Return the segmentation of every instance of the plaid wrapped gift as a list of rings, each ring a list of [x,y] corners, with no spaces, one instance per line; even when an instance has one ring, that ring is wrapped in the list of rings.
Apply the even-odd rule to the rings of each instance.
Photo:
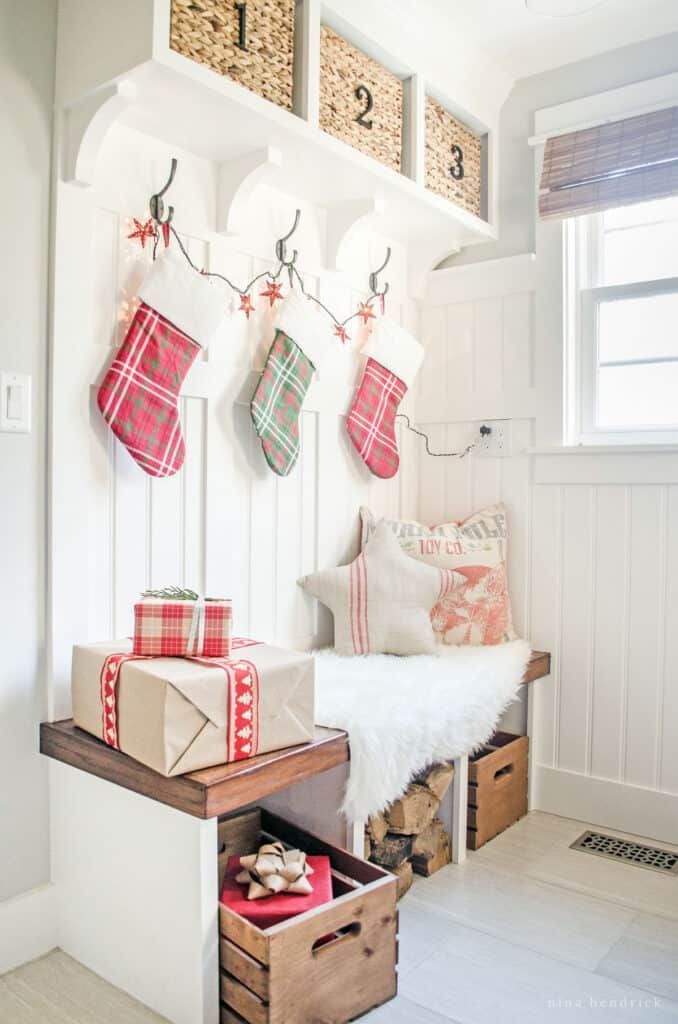
[[[189,655],[222,658],[230,656],[232,647],[232,602],[228,599],[206,599],[203,603],[187,600],[146,599],[135,604],[135,624],[133,642],[133,655],[185,657]],[[189,642],[195,616],[202,617],[202,626],[196,623],[194,638],[189,651]]]
[[[399,469],[399,456],[395,431],[395,420],[400,404],[413,382],[423,357],[423,348],[409,333],[391,321],[383,319],[378,322],[362,351],[367,360],[362,380],[346,423],[348,433],[357,452],[375,476],[386,479],[393,477]]]

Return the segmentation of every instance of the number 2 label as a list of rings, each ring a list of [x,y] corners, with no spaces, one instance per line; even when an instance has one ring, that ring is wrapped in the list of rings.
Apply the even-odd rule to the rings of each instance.
[[[361,84],[356,87],[355,94],[357,99],[365,102],[365,107],[354,120],[363,127],[370,129],[374,126],[371,118],[366,118],[366,115],[370,113],[373,107],[373,98],[367,86]]]

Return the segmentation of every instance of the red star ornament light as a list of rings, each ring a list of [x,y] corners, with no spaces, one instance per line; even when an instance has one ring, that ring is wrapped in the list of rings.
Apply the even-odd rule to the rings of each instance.
[[[344,343],[350,339],[345,326],[341,324],[337,324],[334,328],[334,334]]]
[[[155,238],[155,228],[152,218],[142,222],[136,218],[132,218],[134,230],[126,236],[130,239],[138,239],[142,248],[145,248],[146,240]]]
[[[360,302],[357,315],[362,319],[364,325],[366,325],[370,319],[376,319],[375,315],[369,303],[364,303]]]
[[[254,309],[249,294],[245,293],[240,295],[240,305],[239,310],[245,313],[247,319],[249,320],[250,316]]]
[[[260,292],[260,295],[269,299],[270,307],[273,307],[276,301],[280,301],[283,298],[281,290],[282,286],[280,283],[273,281],[268,281],[266,289]]]

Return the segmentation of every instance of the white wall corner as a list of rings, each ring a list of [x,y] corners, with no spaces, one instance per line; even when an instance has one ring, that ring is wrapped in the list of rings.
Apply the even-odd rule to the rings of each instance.
[[[47,953],[57,945],[57,916],[55,887],[49,884],[0,903],[0,975]]]
[[[535,292],[537,285],[537,268],[535,253],[526,253],[513,256],[432,270],[427,276],[426,287],[426,305],[444,305],[459,302],[465,302],[525,292]]]

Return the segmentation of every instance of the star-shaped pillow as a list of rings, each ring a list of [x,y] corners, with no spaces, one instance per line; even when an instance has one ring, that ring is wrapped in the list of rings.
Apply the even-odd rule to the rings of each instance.
[[[429,613],[443,595],[463,581],[463,577],[451,570],[437,568],[415,560],[405,554],[388,523],[382,520],[360,555],[351,564],[311,574],[300,579],[297,583],[333,611],[335,627],[335,648],[338,653],[348,655],[363,655],[374,653],[405,655],[430,653],[436,644]]]

